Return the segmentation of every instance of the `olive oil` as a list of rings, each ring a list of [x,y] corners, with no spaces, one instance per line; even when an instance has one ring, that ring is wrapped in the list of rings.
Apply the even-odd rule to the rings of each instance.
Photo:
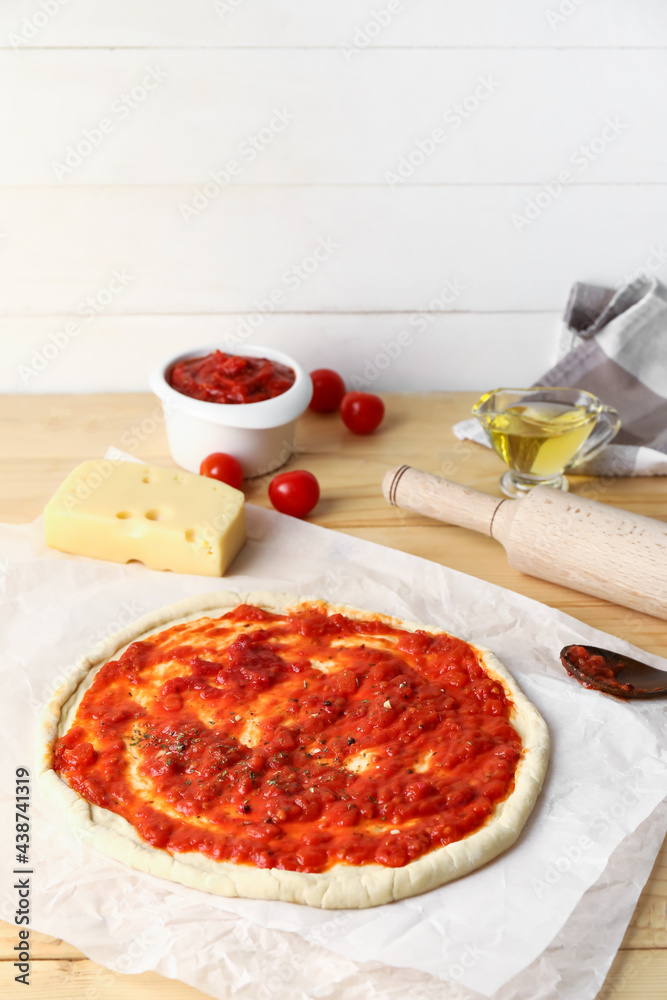
[[[550,401],[532,401],[526,404],[513,404],[496,413],[477,414],[485,426],[494,449],[512,470],[523,475],[541,479],[558,476],[576,454],[595,426],[597,415],[584,406],[568,405]]]

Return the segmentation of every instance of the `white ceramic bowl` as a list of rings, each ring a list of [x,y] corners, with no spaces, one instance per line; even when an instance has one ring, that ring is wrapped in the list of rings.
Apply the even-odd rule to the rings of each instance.
[[[150,387],[162,402],[169,446],[173,459],[186,470],[198,473],[203,459],[214,452],[222,452],[235,456],[241,463],[246,477],[253,477],[274,471],[286,463],[293,453],[296,420],[308,407],[312,394],[312,383],[309,375],[290,357],[277,350],[253,345],[227,347],[217,344],[192,350],[171,358],[156,367],[150,376]],[[286,365],[296,373],[295,382],[285,393],[260,402],[225,404],[200,400],[187,396],[171,387],[168,377],[175,364],[182,360],[204,356],[216,350],[233,355],[261,357]]]

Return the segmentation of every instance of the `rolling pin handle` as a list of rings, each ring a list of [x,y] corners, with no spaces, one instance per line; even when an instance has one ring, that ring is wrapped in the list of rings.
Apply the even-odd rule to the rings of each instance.
[[[389,470],[383,480],[383,492],[386,499],[393,505],[491,536],[496,513],[502,504],[508,503],[504,500],[406,465],[401,465]],[[508,506],[513,507],[511,500]]]

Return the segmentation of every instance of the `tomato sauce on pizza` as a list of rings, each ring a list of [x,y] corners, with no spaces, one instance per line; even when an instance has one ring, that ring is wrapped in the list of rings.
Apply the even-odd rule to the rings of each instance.
[[[304,872],[322,872],[337,864],[376,864],[397,869],[480,828],[514,787],[514,776],[522,754],[522,741],[509,721],[513,705],[500,682],[487,674],[472,646],[445,633],[411,632],[375,618],[353,619],[341,614],[326,614],[311,605],[281,615],[245,604],[225,614],[177,624],[130,645],[119,657],[102,665],[81,701],[68,731],[56,742],[53,769],[86,800],[124,817],[149,844],[172,853],[198,852],[214,860]]]

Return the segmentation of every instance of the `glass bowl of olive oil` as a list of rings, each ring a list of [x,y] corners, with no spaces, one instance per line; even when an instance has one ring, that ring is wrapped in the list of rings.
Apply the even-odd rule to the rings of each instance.
[[[564,470],[575,466],[601,449],[615,436],[621,426],[617,410],[603,404],[597,397],[587,391],[569,388],[538,387],[528,389],[498,389],[485,393],[474,406],[472,411],[483,427],[493,448],[508,466],[508,471],[500,478],[502,492],[509,497],[521,497],[537,485],[544,485],[563,490],[569,489]]]

